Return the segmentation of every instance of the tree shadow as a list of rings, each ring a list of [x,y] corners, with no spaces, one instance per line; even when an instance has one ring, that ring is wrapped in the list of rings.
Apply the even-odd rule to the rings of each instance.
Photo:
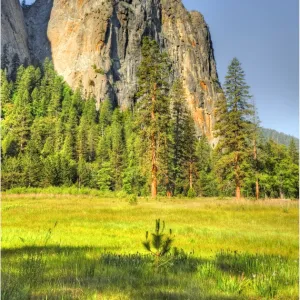
[[[238,275],[242,274],[247,275],[252,275],[261,272],[265,273],[268,272],[274,272],[275,268],[282,268],[283,265],[287,265],[289,260],[285,257],[272,255],[260,254],[239,253],[236,251],[222,251],[216,255],[215,264],[218,269],[224,272],[231,274]]]
[[[222,252],[217,255],[215,260],[201,259],[182,253],[173,258],[170,263],[157,270],[154,265],[152,256],[138,253],[132,254],[116,254],[121,249],[113,247],[109,248],[91,247],[62,247],[57,245],[43,247],[31,246],[15,249],[3,249],[2,254],[2,284],[1,299],[60,299],[142,299],[148,300],[163,299],[200,299],[225,300],[246,299],[240,294],[243,277],[233,282],[239,286],[232,286],[232,276],[240,277],[241,273],[246,274],[260,270],[261,265],[276,263],[273,256],[254,256],[229,252]],[[283,258],[282,265],[286,262]]]
[[[36,253],[42,252],[45,254],[57,253],[58,254],[62,253],[66,254],[79,253],[91,251],[99,251],[104,252],[115,251],[119,250],[119,247],[92,247],[88,246],[76,247],[69,246],[53,245],[41,246],[37,246],[33,245],[35,246],[26,246],[19,248],[5,248],[1,250],[2,257],[3,256],[20,255]]]

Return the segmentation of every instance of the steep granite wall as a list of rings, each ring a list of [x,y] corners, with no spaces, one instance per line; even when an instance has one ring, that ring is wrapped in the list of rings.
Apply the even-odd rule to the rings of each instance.
[[[22,9],[18,0],[2,0],[1,3],[1,57],[3,63],[10,73],[14,65],[26,62],[30,63],[30,57],[28,49],[27,36]]]
[[[136,72],[141,60],[141,43],[143,35],[149,35],[156,39],[163,50],[167,51],[174,66],[174,72],[171,76],[170,81],[178,77],[182,78],[186,92],[188,105],[195,121],[199,134],[204,133],[212,142],[213,138],[212,130],[214,123],[214,104],[217,98],[222,96],[222,91],[219,84],[210,33],[202,15],[198,12],[189,12],[185,9],[180,0],[129,0],[125,1],[111,0],[37,0],[25,13],[29,49],[32,61],[42,61],[47,57],[51,57],[54,63],[55,68],[73,88],[82,87],[85,95],[95,95],[97,103],[108,97],[115,103],[124,108],[132,105],[132,97],[136,90],[137,83]],[[12,40],[11,33],[16,30],[10,29],[3,35]],[[17,1],[2,0],[8,3],[6,9],[13,3],[16,5]],[[26,33],[23,29],[21,36],[26,40]],[[17,28],[24,26],[18,21]],[[23,56],[28,56],[28,50]],[[19,15],[23,12],[19,8]]]
[[[161,29],[159,0],[140,0],[126,1],[88,0],[74,1],[55,0],[53,6],[48,27],[48,37],[51,45],[53,61],[56,69],[73,87],[82,85],[87,94],[94,94],[98,102],[109,96],[115,103],[127,108],[136,89],[136,71],[141,59],[140,50],[142,35],[149,31],[157,40]]]
[[[43,62],[46,57],[52,58],[51,45],[47,35],[48,24],[53,4],[53,0],[36,0],[34,4],[27,9],[24,10],[25,21],[28,34],[28,43],[30,55],[33,63]]]
[[[181,77],[185,88],[189,107],[198,129],[200,133],[204,133],[212,143],[213,138],[214,116],[214,104],[218,97],[222,97],[223,93],[219,83],[211,38],[208,27],[203,17],[200,13],[195,11],[187,12],[180,0],[162,0],[162,29],[165,47],[174,64],[176,75]]]

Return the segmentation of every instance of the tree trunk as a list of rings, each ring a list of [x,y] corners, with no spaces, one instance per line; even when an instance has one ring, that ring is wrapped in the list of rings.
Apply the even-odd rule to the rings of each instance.
[[[235,160],[235,176],[236,192],[236,200],[240,200],[241,196],[241,186],[239,171],[239,157],[238,153],[236,153]]]
[[[156,138],[154,129],[152,129],[151,140],[151,162],[152,166],[151,177],[151,194],[153,198],[156,198],[157,194],[157,163],[156,158],[157,160],[156,153],[157,152],[156,145]],[[155,112],[156,92],[156,82],[153,87],[152,101],[151,118],[155,123]]]
[[[157,195],[157,175],[156,156],[156,142],[154,133],[153,132],[151,139],[151,162],[152,166],[151,177],[151,194],[154,199]]]
[[[284,199],[285,197],[281,187],[279,190],[280,195],[280,199]]]
[[[152,198],[156,198],[157,194],[157,180],[155,167],[153,165],[152,172],[152,177],[151,190],[151,194]]]
[[[193,184],[192,169],[192,163],[190,163],[189,166],[189,188],[192,189],[193,188]]]
[[[257,152],[256,141],[254,137],[254,147],[253,152],[255,164],[256,178],[256,191],[255,189],[256,200],[260,199],[259,198],[259,184],[257,170]]]
[[[259,186],[258,177],[256,177],[256,200],[260,199],[259,198]]]
[[[236,185],[236,199],[239,200],[240,200],[241,196],[241,190],[240,185]]]

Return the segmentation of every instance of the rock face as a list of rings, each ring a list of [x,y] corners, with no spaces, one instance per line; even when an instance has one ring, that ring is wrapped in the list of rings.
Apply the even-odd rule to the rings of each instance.
[[[53,0],[38,0],[34,3],[35,4],[24,10],[25,21],[28,34],[28,43],[30,55],[33,63],[38,63],[44,61],[46,57],[52,58],[51,45],[47,35],[47,30],[51,12],[53,4]]]
[[[176,72],[175,76],[182,78],[186,93],[189,107],[196,124],[199,134],[205,134],[213,144],[213,129],[215,120],[214,115],[214,103],[219,97],[223,97],[223,92],[220,86],[217,73],[212,43],[208,27],[203,17],[200,13],[195,11],[187,12],[180,0],[162,0],[162,29],[165,47],[174,64],[174,68]]]
[[[130,100],[136,90],[136,71],[141,59],[140,51],[142,36],[148,33],[160,41],[161,23],[161,17],[159,0],[138,0],[126,1],[88,0],[74,1],[54,0],[54,3],[48,27],[48,35],[51,45],[53,62],[56,69],[73,87],[82,85],[87,94],[95,94],[98,103],[109,96],[115,104],[125,107],[130,106]]]
[[[149,35],[156,39],[162,49],[168,53],[174,68],[171,80],[181,77],[186,91],[188,105],[191,111],[199,132],[205,134],[211,142],[213,138],[212,131],[214,123],[213,111],[215,100],[223,95],[219,84],[210,33],[202,15],[197,12],[189,12],[185,9],[180,0],[128,0],[124,1],[114,0],[37,0],[25,13],[29,48],[32,60],[37,60],[41,62],[47,57],[51,57],[56,70],[73,88],[82,87],[85,95],[94,95],[98,104],[108,96],[116,104],[124,108],[132,105],[132,97],[136,90],[137,85],[136,72],[141,60],[141,45],[143,36]]]
[[[28,49],[27,36],[22,9],[18,0],[2,0],[1,3],[1,61],[2,67],[6,68],[9,73],[20,64],[26,62],[30,63],[30,57]]]

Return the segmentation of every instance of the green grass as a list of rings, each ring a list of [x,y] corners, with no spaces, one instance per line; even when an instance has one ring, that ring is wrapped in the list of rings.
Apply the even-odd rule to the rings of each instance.
[[[139,198],[133,203],[132,199],[122,194],[101,193],[97,191],[82,190],[80,195],[75,194],[74,188],[62,190],[53,188],[46,190],[37,189],[10,191],[3,193],[2,200],[2,299],[220,299],[298,299],[298,202],[286,200],[250,201],[245,200],[238,202],[232,199],[199,198],[195,199],[161,198],[154,200],[146,198]],[[175,238],[174,245],[183,251],[157,272],[153,266],[153,259],[142,246],[146,231],[153,232],[156,218],[165,220],[167,229],[172,228]]]

